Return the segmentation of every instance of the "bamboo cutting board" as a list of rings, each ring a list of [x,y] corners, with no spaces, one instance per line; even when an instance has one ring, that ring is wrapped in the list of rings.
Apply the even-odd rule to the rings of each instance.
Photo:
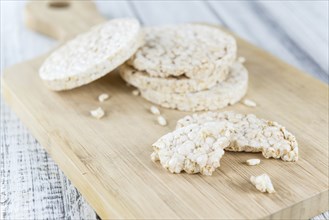
[[[294,164],[272,159],[265,159],[259,154],[226,152],[221,162],[221,167],[211,177],[183,174],[171,174],[150,160],[151,144],[164,134],[172,130],[177,120],[188,113],[165,109],[161,110],[169,122],[169,127],[162,127],[157,124],[153,115],[147,112],[151,104],[140,97],[131,96],[132,88],[126,86],[115,71],[87,86],[64,92],[51,92],[44,86],[38,76],[38,69],[47,55],[14,66],[4,71],[2,81],[2,92],[5,99],[91,205],[102,218],[185,219],[211,219],[308,218],[328,210],[328,86],[279,60],[260,49],[238,38],[239,54],[247,58],[246,65],[250,73],[250,83],[247,97],[257,102],[257,108],[249,108],[239,104],[224,109],[238,111],[244,113],[253,113],[260,117],[277,121],[295,134],[299,142],[300,160]],[[98,13],[94,4],[86,1],[57,2],[35,1],[26,6],[26,23],[30,28],[63,41],[88,28],[105,20]],[[277,193],[273,194],[265,194],[257,191],[249,181],[250,175],[258,175],[267,172],[271,178]],[[101,105],[107,113],[103,120],[96,120],[89,116],[89,111]],[[258,166],[250,167],[242,163],[248,158],[260,158],[263,162]],[[104,92],[111,94],[113,98],[101,104],[97,100],[98,95]]]

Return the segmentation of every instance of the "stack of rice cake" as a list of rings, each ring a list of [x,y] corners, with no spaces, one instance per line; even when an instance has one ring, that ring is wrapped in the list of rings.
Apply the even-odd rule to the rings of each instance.
[[[123,79],[140,90],[142,97],[150,101],[163,107],[181,110],[182,111],[193,111],[216,110],[238,102],[246,93],[248,85],[248,72],[241,62],[236,61],[237,51],[237,46],[234,37],[220,30],[220,29],[207,26],[194,24],[183,24],[181,25],[143,28],[144,38],[144,43],[130,59],[120,67],[120,74]]]
[[[89,83],[105,75],[118,67],[121,75],[124,80],[138,88],[145,99],[164,107],[186,111],[193,111],[216,110],[238,102],[245,95],[248,84],[248,73],[246,69],[241,63],[236,61],[237,47],[234,37],[216,28],[204,25],[190,24],[141,28],[139,22],[135,19],[114,19],[94,27],[89,31],[78,36],[53,52],[45,61],[41,67],[39,73],[41,78],[50,89],[58,91],[72,89]]]

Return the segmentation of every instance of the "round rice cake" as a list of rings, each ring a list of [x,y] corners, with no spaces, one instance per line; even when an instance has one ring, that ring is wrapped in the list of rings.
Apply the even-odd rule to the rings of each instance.
[[[150,75],[144,71],[139,71],[127,64],[123,64],[120,68],[120,74],[123,79],[130,84],[142,90],[154,90],[158,92],[173,93],[178,93],[195,92],[204,90],[209,89],[215,86],[216,84],[225,80],[229,72],[229,68],[225,67],[220,70],[201,80],[188,78],[184,76],[180,76],[176,77],[170,76],[165,78],[148,76]]]
[[[228,127],[226,123],[216,123],[210,122],[202,125],[193,124],[173,131],[163,136],[152,145],[154,151],[151,156],[151,158],[154,162],[159,161],[163,167],[172,173],[178,173],[184,171],[190,174],[199,173],[199,172],[204,175],[212,175],[216,168],[220,166],[220,160],[224,153],[223,149],[229,145],[229,141],[233,132],[233,130]]]
[[[248,85],[248,71],[240,62],[236,62],[231,66],[229,74],[226,80],[216,85],[211,89],[192,93],[163,93],[153,90],[141,90],[141,95],[147,100],[163,107],[181,110],[182,111],[195,111],[216,110],[234,104],[240,100],[246,93]]]
[[[122,19],[114,19],[94,27],[89,31],[79,35],[54,51],[44,62],[39,71],[40,77],[51,90],[68,90],[91,82],[105,75],[123,63],[131,57],[143,43],[143,35],[141,31],[139,22],[136,19],[124,18]]]
[[[281,125],[276,122],[258,118],[252,114],[241,114],[233,112],[205,112],[207,113],[195,114],[185,117],[177,121],[176,129],[180,129],[184,127],[196,124],[200,125],[211,122],[226,123],[230,124],[234,128],[234,133],[230,145],[224,149],[226,150],[231,151],[261,152],[265,158],[280,158],[285,161],[298,161],[298,144],[294,135],[289,132]]]
[[[236,58],[237,48],[235,38],[217,28],[204,25],[192,24],[177,25],[157,27],[152,27],[144,28],[145,38],[145,43],[128,62],[137,70],[147,72],[150,76],[155,77],[184,76],[193,79],[204,79],[221,69],[230,66]]]

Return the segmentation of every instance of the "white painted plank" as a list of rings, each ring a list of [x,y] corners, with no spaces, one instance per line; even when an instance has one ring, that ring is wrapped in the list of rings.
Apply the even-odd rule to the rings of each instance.
[[[327,12],[327,19],[315,19],[319,16],[312,11],[306,10],[300,10],[309,6],[308,2],[289,2],[285,3],[283,2],[277,1],[275,2],[260,2],[263,6],[270,14],[273,18],[280,26],[298,45],[298,46],[314,60],[318,63],[321,68],[328,74],[329,69],[328,62],[328,44],[329,40],[328,37],[329,21]],[[322,7],[322,15],[328,8],[328,2],[319,2],[319,7]],[[287,15],[289,15],[289,19],[287,19]]]
[[[284,59],[289,60],[296,65],[298,64],[298,60],[294,59],[294,58],[290,53],[278,40],[273,37],[268,29],[264,25],[260,18],[249,9],[249,2],[210,2],[210,4],[221,18],[227,25],[228,28],[240,36],[253,43],[279,56]],[[234,17],[231,15],[234,10]]]
[[[241,2],[212,2],[210,3],[217,13],[224,21],[228,27],[239,35],[270,52],[291,64],[300,68],[322,80],[328,83],[328,75],[315,60],[310,60],[309,55],[304,53],[294,41],[280,28],[280,24],[264,10],[263,9],[259,2],[252,1],[248,2],[245,1]],[[319,50],[323,50],[323,48],[316,48]]]
[[[215,16],[209,12],[208,8],[204,5],[202,1],[147,1],[130,1],[130,5],[135,9],[136,13],[140,18],[144,25],[158,25],[179,23],[194,22],[200,22],[219,23]]]
[[[128,2],[126,1],[96,1],[96,4],[101,14],[105,17],[109,19],[115,18],[126,17],[135,17],[135,16]]]
[[[91,219],[96,217],[94,211],[89,207],[85,201],[43,149],[29,133],[19,120],[4,104],[1,99],[1,129],[0,169],[1,175],[1,219],[38,219],[51,218],[49,219],[63,218],[66,216],[75,216],[80,219],[85,218]],[[73,203],[67,198],[72,198],[78,202]]]

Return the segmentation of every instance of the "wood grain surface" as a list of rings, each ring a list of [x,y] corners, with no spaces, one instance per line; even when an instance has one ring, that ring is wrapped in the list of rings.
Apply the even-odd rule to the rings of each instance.
[[[55,217],[62,216],[74,218],[92,218],[92,213],[86,204],[65,179],[56,166],[50,161],[48,161],[48,156],[41,150],[39,145],[35,141],[28,133],[24,127],[19,123],[16,117],[7,110],[3,112],[4,104],[1,109],[2,117],[2,121],[1,137],[4,151],[0,151],[3,159],[8,155],[12,155],[16,153],[18,148],[20,148],[21,153],[15,156],[17,162],[23,165],[23,169],[17,169],[18,165],[14,164],[13,159],[5,164],[2,163],[1,170],[2,181],[1,188],[7,191],[1,190],[1,205],[6,208],[3,214],[8,218],[15,216],[28,216],[31,218],[44,218],[41,216],[51,216]],[[144,3],[129,3],[114,3],[123,10],[115,10],[102,7],[100,8],[107,12],[112,11],[113,16],[127,15],[132,11],[139,12],[143,9],[137,9],[140,7],[147,11],[148,4]],[[202,10],[209,12],[210,8],[219,8],[217,7],[209,7],[206,11],[207,5],[204,7],[194,7],[204,5],[197,2],[192,4],[189,10],[194,10],[192,7],[199,8],[202,14]],[[15,184],[9,184],[10,176],[15,177],[26,177]],[[188,15],[179,15],[176,21],[171,22],[178,22],[186,20]],[[31,203],[32,196],[37,201],[41,199],[47,199],[48,203],[43,203],[37,202]],[[162,18],[156,21],[148,18],[142,19],[145,21],[162,23],[161,19],[166,19]],[[18,207],[28,213],[24,215],[24,212],[15,212],[14,210]],[[25,57],[20,53],[16,53],[11,52],[12,56]],[[319,72],[320,78],[326,79],[326,76]],[[45,43],[45,45],[50,45],[45,39],[39,43]],[[170,19],[175,19],[168,16],[166,23],[170,23]],[[5,193],[11,191],[14,196],[10,196]],[[2,172],[9,169],[16,172]],[[282,117],[278,112],[277,121]],[[23,36],[17,35],[13,38],[20,38]],[[73,197],[66,199],[66,194]],[[30,189],[26,191],[21,191],[20,187],[23,189]],[[161,3],[168,7],[169,3]],[[63,194],[62,189],[65,191],[70,193]],[[12,58],[11,61],[16,60],[19,58]],[[40,178],[38,182],[35,182],[36,178]],[[17,51],[18,48],[9,48]],[[289,71],[285,74],[291,74],[293,73]],[[133,9],[128,13],[128,8]],[[323,107],[328,110],[328,105]],[[34,38],[30,38],[31,44]],[[95,92],[92,96],[98,96]],[[5,48],[1,47],[6,51],[10,51]],[[25,203],[25,206],[18,206]],[[180,3],[175,3],[175,5],[180,5]],[[190,21],[195,20],[190,17]],[[11,62],[5,60],[7,64]],[[16,135],[18,130],[20,135]],[[214,4],[212,1],[208,4]],[[265,109],[259,109],[260,112]],[[35,207],[34,210],[29,207]],[[4,58],[8,59],[9,55]],[[173,10],[168,10],[173,13]],[[221,12],[221,15],[226,14]],[[138,14],[135,16],[142,16]],[[31,184],[33,187],[29,188]],[[16,146],[16,152],[14,147]],[[155,169],[158,171],[158,167]],[[15,190],[13,187],[17,187]],[[26,147],[31,147],[30,149]]]

